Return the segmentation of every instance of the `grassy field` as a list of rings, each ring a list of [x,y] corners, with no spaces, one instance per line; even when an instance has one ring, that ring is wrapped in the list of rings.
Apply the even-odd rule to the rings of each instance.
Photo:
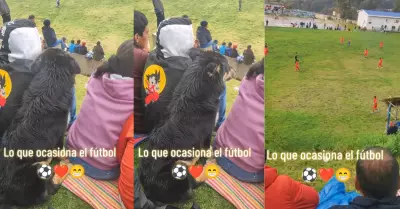
[[[101,41],[105,52],[108,56],[116,52],[119,45],[124,41],[132,37],[133,29],[133,5],[131,0],[118,0],[114,1],[104,0],[98,0],[94,1],[86,0],[71,0],[65,1],[61,0],[61,8],[55,8],[56,0],[44,0],[39,2],[32,0],[26,0],[22,1],[7,1],[10,7],[12,19],[25,18],[32,14],[36,16],[36,24],[40,34],[44,19],[51,19],[51,26],[55,29],[58,40],[65,36],[68,43],[72,40],[86,40],[88,48],[88,50],[92,50],[97,41]]]
[[[373,145],[382,145],[390,148],[396,155],[400,154],[399,141],[396,137],[389,137],[384,134],[386,122],[386,105],[380,101],[378,105],[380,112],[372,114],[373,99],[375,95],[379,100],[392,96],[399,96],[400,76],[398,69],[398,60],[400,43],[398,39],[400,34],[390,34],[366,32],[352,32],[283,28],[266,28],[265,35],[270,53],[266,62],[267,83],[266,88],[266,149],[278,152],[342,152],[361,149]],[[276,167],[280,174],[287,174],[296,180],[302,181],[301,173],[305,167],[337,169],[344,166],[352,171],[352,178],[345,183],[350,191],[354,189],[355,161],[293,161],[271,160],[266,163]],[[300,72],[295,72],[294,57],[297,51],[299,55],[300,65]],[[311,184],[318,190],[322,188],[324,184],[323,180],[318,179]],[[378,59],[383,58],[383,69],[377,69]],[[369,58],[364,58],[363,53],[365,48],[369,48]],[[346,39],[345,44],[341,45],[339,40],[342,35]],[[380,51],[379,46],[380,39],[384,41],[384,48]],[[352,41],[349,48],[346,43],[350,37]]]
[[[227,42],[238,43],[238,50],[240,54],[246,49],[247,45],[251,45],[257,59],[262,58],[263,54],[264,39],[263,32],[263,4],[262,0],[247,1],[242,3],[242,12],[238,12],[238,5],[237,1],[227,0],[216,1],[210,0],[201,1],[181,0],[176,1],[164,1],[165,17],[180,17],[183,15],[188,15],[193,24],[194,33],[196,34],[196,30],[202,20],[208,21],[209,25],[208,27],[214,40],[217,39],[220,45],[223,41]],[[151,1],[143,0],[134,0],[134,9],[143,12],[149,20],[149,27],[151,33],[157,32],[157,23],[153,5]]]
[[[213,39],[217,39],[221,44],[222,41],[229,42],[238,43],[239,52],[242,53],[246,46],[250,44],[255,54],[256,59],[260,59],[263,54],[263,45],[264,41],[263,30],[263,4],[261,0],[244,2],[242,6],[242,12],[237,12],[237,1],[226,0],[218,1],[206,0],[208,1],[200,1],[181,0],[177,1],[164,1],[165,17],[179,17],[187,14],[193,23],[194,33],[202,20],[207,20],[209,24],[209,28]],[[230,209],[234,207],[220,195],[207,185],[203,185],[195,191],[195,200],[203,209],[220,208]],[[151,1],[143,0],[134,0],[134,9],[143,12],[149,20],[150,33],[156,32],[156,17],[154,13],[154,9]],[[239,86],[239,81],[231,81],[227,83],[227,115],[237,94],[233,87]],[[176,204],[182,208],[190,208],[192,202]],[[139,161],[137,159],[134,164],[137,166]]]
[[[55,8],[55,0],[44,0],[39,3],[33,0],[25,0],[23,1],[7,1],[10,7],[12,19],[22,18],[26,18],[31,14],[35,15],[38,29],[41,34],[42,23],[45,18],[50,19],[59,39],[64,36],[68,39],[68,44],[71,39],[75,40],[79,39],[87,41],[88,49],[91,50],[97,41],[101,41],[107,57],[116,52],[119,45],[126,40],[132,37],[133,29],[133,6],[132,1],[126,0],[111,1],[105,0],[98,0],[94,1],[84,0],[77,0],[61,1],[61,8]],[[62,187],[58,192],[47,205],[35,208],[46,209],[48,204],[52,206],[56,209],[76,209],[74,208],[86,209],[93,208]],[[78,112],[86,91],[84,87],[89,78],[82,76],[77,76],[76,81],[77,100]]]

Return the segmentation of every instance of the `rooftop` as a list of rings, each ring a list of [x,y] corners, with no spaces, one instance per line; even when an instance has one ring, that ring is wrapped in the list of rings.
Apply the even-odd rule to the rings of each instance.
[[[377,11],[369,10],[362,10],[364,11],[370,16],[383,17],[387,17],[400,18],[400,13],[392,12]]]

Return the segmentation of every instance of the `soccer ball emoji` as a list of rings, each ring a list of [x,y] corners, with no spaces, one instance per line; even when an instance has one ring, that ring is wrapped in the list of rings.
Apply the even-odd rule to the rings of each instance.
[[[37,172],[37,176],[38,174],[39,178],[46,180],[50,179],[52,175],[53,174],[52,169],[49,165],[43,164],[38,168]]]
[[[306,182],[313,182],[317,177],[317,173],[315,169],[313,168],[305,168],[303,171],[303,180]]]
[[[184,165],[178,163],[174,165],[172,169],[172,175],[175,179],[182,180],[186,178],[187,176],[187,167]]]

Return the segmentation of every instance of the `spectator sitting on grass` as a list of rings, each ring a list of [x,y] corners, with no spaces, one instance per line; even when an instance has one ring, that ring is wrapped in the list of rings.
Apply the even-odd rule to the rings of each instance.
[[[243,63],[247,65],[249,65],[253,64],[255,57],[253,52],[251,48],[251,45],[248,45],[246,50],[244,51],[243,56],[244,58]]]
[[[197,40],[199,40],[200,46],[200,48],[207,48],[211,46],[213,42],[212,43],[212,39],[210,31],[208,29],[208,22],[206,21],[202,21],[200,25],[197,30]]]
[[[215,52],[219,52],[218,40],[214,40],[212,46],[212,50]]]
[[[93,49],[92,52],[93,50],[93,59],[97,61],[101,61],[104,57],[104,51],[100,41],[98,41],[96,45]]]
[[[74,53],[80,54],[81,46],[81,40],[77,40],[77,43],[75,45]]]
[[[219,51],[221,55],[225,55],[226,49],[226,43],[224,42],[223,41],[222,45],[221,45],[219,50],[221,51]]]
[[[86,55],[88,52],[86,45],[86,42],[84,41],[83,40],[82,45],[80,50],[80,54],[82,55]]]
[[[67,51],[67,47],[68,49],[66,42],[67,38],[66,40],[66,37],[62,37],[61,48],[63,51]]]
[[[334,206],[330,208],[332,209],[395,209],[400,208],[400,197],[396,196],[399,186],[399,165],[396,159],[388,149],[381,147],[371,147],[363,151],[364,156],[369,152],[374,154],[383,152],[383,159],[378,160],[358,159],[356,166],[356,172],[355,187],[362,195],[355,198],[352,201],[349,205]]]
[[[62,40],[58,40],[56,36],[56,34],[53,28],[50,27],[51,21],[47,19],[45,19],[43,23],[44,25],[42,28],[42,32],[47,45],[47,47],[55,47],[61,44]]]
[[[68,49],[70,53],[74,53],[75,49],[75,44],[74,40],[71,40],[69,47],[69,49]]]
[[[226,48],[225,55],[229,57],[231,57],[232,53],[232,44],[233,43],[229,42],[227,47]]]
[[[239,45],[235,44],[234,43],[232,50],[231,58],[232,57],[233,58],[237,58],[239,55],[237,50],[237,46]]]

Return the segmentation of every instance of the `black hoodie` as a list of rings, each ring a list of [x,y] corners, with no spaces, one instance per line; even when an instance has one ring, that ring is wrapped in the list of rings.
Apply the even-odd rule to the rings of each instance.
[[[25,91],[28,87],[35,73],[31,71],[30,67],[34,60],[42,52],[39,34],[32,21],[25,19],[11,21],[3,28],[4,32],[2,35],[3,40],[1,49],[0,64],[0,76],[2,83],[0,86],[0,96],[2,101],[0,105],[0,139],[12,119],[21,105],[22,97]],[[30,49],[30,54],[27,54],[26,48]],[[2,90],[5,95],[1,95]],[[15,32],[11,34],[12,30]]]
[[[158,28],[156,45],[158,45],[156,49],[150,53],[145,66],[143,76],[143,83],[142,92],[144,103],[144,130],[148,133],[166,117],[164,112],[171,100],[173,91],[180,80],[185,70],[189,67],[192,62],[192,60],[189,55],[189,50],[194,46],[194,38],[191,21],[186,18],[171,18],[162,22]]]
[[[334,206],[329,209],[400,209],[400,197],[396,197],[386,198],[379,200],[366,197],[362,196],[359,196],[354,199],[350,204],[351,205],[343,206]]]

